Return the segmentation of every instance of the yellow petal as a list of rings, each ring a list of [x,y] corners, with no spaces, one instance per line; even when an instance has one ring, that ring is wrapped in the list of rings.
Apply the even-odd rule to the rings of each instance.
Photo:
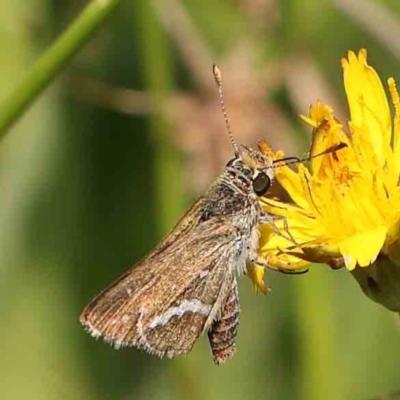
[[[342,59],[342,64],[344,71],[344,78],[345,88],[349,104],[352,124],[362,130],[362,137],[355,136],[354,140],[361,139],[374,149],[380,165],[383,165],[386,152],[390,145],[391,133],[391,123],[390,110],[385,92],[379,77],[374,69],[367,64],[367,53],[365,49],[361,49],[357,56],[351,50],[348,54],[348,59]]]
[[[318,128],[314,129],[311,150],[311,156],[313,157],[311,161],[311,170],[313,175],[317,175],[321,178],[325,177],[325,171],[331,169],[337,170],[341,168],[341,165],[348,165],[348,160],[343,157],[349,153],[349,139],[342,129],[342,125],[338,123],[332,118],[320,124]],[[338,143],[344,143],[348,146],[335,152],[319,155]]]
[[[368,266],[375,261],[383,246],[386,236],[387,228],[383,226],[371,230],[358,233],[342,241],[339,245],[339,250],[343,257],[348,270],[352,270],[357,266],[364,267]]]
[[[329,115],[333,113],[333,109],[331,107],[324,105],[322,101],[320,100],[319,99],[315,105],[310,105],[309,112],[309,117],[302,115],[300,115],[300,117],[304,122],[308,124],[314,128],[317,128],[323,121],[327,119],[327,115]]]
[[[267,286],[266,286],[264,282],[265,268],[261,266],[252,264],[253,263],[249,263],[247,266],[247,275],[252,281],[254,285],[256,291],[259,290],[263,293],[266,294],[269,290]]]
[[[399,94],[396,87],[396,84],[393,78],[388,78],[388,84],[389,88],[395,110],[394,125],[393,144],[394,166],[394,174],[398,177],[400,173],[400,101]]]
[[[282,186],[290,195],[293,201],[301,207],[305,209],[309,208],[309,203],[305,200],[304,183],[299,173],[297,173],[286,166],[282,166],[277,169],[276,173],[276,177],[279,182]],[[303,167],[300,163],[299,168]]]

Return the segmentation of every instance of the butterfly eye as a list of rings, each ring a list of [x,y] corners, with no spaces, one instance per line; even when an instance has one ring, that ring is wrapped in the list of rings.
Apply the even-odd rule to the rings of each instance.
[[[261,172],[254,178],[253,183],[253,188],[255,192],[258,196],[262,196],[267,192],[270,187],[271,183],[271,181],[268,175],[264,172]]]

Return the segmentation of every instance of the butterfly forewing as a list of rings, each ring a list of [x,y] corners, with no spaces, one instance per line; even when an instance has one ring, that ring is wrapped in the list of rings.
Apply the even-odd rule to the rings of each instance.
[[[220,312],[231,290],[235,272],[236,262],[242,250],[237,239],[237,230],[230,224],[220,224],[214,218],[200,224],[156,254],[143,260],[138,266],[132,269],[102,293],[88,305],[82,314],[81,321],[94,336],[102,336],[117,347],[135,345],[158,355],[171,357],[188,352],[200,334],[209,328]]]

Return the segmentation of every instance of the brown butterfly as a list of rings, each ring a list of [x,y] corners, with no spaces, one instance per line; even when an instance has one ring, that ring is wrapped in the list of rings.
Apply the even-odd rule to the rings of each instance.
[[[219,88],[222,109],[235,155],[226,165],[223,173],[193,205],[162,242],[155,247],[145,258],[102,292],[83,310],[80,321],[94,337],[102,337],[116,347],[135,346],[162,357],[173,357],[188,353],[199,336],[207,332],[215,364],[221,364],[231,358],[235,351],[235,342],[239,321],[239,302],[236,276],[246,273],[246,264],[254,263],[268,267],[265,261],[258,258],[259,224],[270,223],[275,229],[274,217],[263,211],[259,203],[259,197],[265,195],[270,187],[277,164],[290,159],[274,161],[260,151],[237,145],[231,132],[223,102],[220,70],[214,66],[214,75]],[[341,146],[337,146],[327,151],[337,151]]]

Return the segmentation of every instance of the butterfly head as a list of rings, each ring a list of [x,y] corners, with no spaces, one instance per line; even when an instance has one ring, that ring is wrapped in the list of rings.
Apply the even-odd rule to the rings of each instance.
[[[233,159],[228,162],[227,167],[233,169],[243,176],[250,180],[254,191],[259,196],[264,196],[270,188],[274,177],[273,168],[273,163],[272,159],[264,154],[260,151],[242,145],[239,152]]]
[[[233,149],[235,156],[236,157],[229,161],[226,167],[237,175],[242,177],[247,181],[251,181],[252,187],[255,193],[259,196],[264,196],[270,187],[273,179],[272,157],[264,153],[264,147],[267,145],[262,142],[259,143],[259,150],[255,150],[243,145],[239,147],[235,140],[229,124],[228,116],[226,111],[223,97],[222,80],[222,75],[220,69],[215,65],[213,65],[213,73],[219,92],[221,110],[224,118],[227,130]]]

